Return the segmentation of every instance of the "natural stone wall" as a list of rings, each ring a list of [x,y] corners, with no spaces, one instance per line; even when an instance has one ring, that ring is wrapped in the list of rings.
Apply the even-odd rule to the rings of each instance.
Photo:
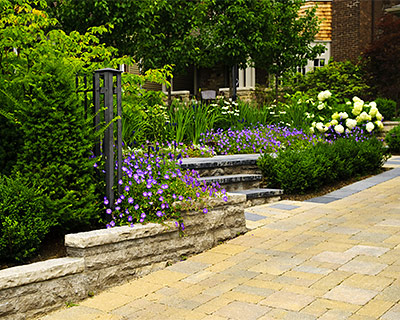
[[[181,236],[175,223],[136,225],[132,228],[127,226],[67,235],[65,239],[68,257],[59,259],[55,259],[7,269],[0,271],[0,319],[7,320],[31,319],[36,316],[58,308],[69,302],[75,302],[88,297],[89,292],[97,292],[109,287],[163,268],[171,262],[179,261],[181,257],[202,252],[215,246],[220,241],[232,238],[247,231],[245,222],[244,211],[245,195],[236,195],[230,194],[228,202],[218,199],[209,200],[209,210],[207,214],[192,211],[183,213],[185,228],[185,236]]]

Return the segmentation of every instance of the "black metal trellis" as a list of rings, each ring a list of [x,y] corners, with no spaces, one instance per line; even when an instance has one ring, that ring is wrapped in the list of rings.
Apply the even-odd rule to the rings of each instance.
[[[95,156],[99,156],[102,150],[105,160],[105,170],[106,196],[109,201],[109,208],[113,207],[114,203],[114,193],[113,189],[115,178],[114,174],[115,164],[114,149],[117,148],[117,182],[122,178],[122,125],[121,116],[122,112],[121,97],[121,75],[122,71],[110,68],[95,70],[93,78],[93,87],[94,119],[94,123],[96,130],[100,130],[100,125],[101,117],[100,112],[102,108],[100,108],[101,102],[101,96],[103,96],[104,109],[104,117],[106,128],[102,148],[100,139],[96,144],[94,152]],[[117,124],[117,140],[116,144],[114,143],[114,121]],[[114,94],[116,97],[116,113],[114,110]],[[120,183],[118,185],[118,193],[122,192]],[[119,119],[113,121],[116,115]],[[115,87],[114,84],[114,77],[115,79]]]

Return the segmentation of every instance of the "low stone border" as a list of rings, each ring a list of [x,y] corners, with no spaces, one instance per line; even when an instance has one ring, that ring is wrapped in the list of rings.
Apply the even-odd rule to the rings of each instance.
[[[0,271],[0,318],[4,320],[15,320],[31,318],[61,307],[70,302],[74,302],[84,299],[91,293],[95,293],[109,287],[163,268],[169,264],[180,260],[182,256],[186,256],[202,252],[215,246],[220,241],[232,238],[247,231],[244,210],[245,195],[229,194],[229,199],[227,203],[220,199],[209,200],[209,210],[207,214],[196,212],[185,212],[183,216],[185,227],[185,236],[181,237],[175,223],[136,225],[132,228],[127,226],[66,235],[65,242],[68,257],[40,262],[11,268]]]

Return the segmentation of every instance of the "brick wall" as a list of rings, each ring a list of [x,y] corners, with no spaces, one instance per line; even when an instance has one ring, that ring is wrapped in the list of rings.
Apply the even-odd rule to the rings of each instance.
[[[360,9],[360,0],[333,0],[332,5],[332,56],[336,61],[351,60],[356,60],[359,55],[359,41]]]
[[[380,20],[385,13],[385,9],[397,4],[400,4],[400,0],[332,0],[332,56],[335,61],[351,60],[355,62],[362,53],[378,34],[378,24]]]

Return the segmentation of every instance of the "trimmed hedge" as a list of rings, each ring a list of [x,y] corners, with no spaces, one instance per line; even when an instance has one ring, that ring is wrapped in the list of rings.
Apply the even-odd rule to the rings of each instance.
[[[338,181],[371,173],[377,172],[382,166],[386,157],[386,151],[382,142],[375,137],[367,138],[363,140],[359,138],[350,137],[348,138],[340,138],[330,143],[322,142],[318,143],[314,146],[299,150],[288,149],[279,152],[276,156],[268,154],[262,155],[258,161],[258,165],[263,174],[268,186],[283,188],[285,193],[290,194],[298,193],[302,194],[310,191],[314,191],[325,185]]]

